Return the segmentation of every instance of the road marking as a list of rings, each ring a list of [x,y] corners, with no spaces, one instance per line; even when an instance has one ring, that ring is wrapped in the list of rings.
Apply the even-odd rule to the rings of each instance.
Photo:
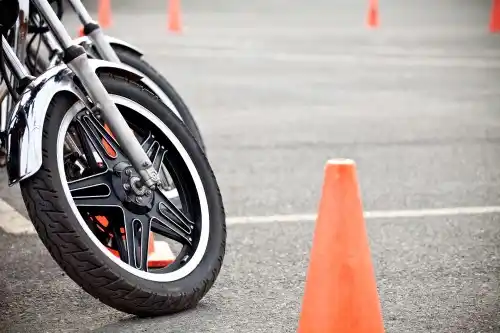
[[[32,234],[36,233],[35,229],[31,221],[27,219],[11,206],[3,200],[0,199],[0,227],[6,232],[12,234]]]
[[[404,218],[417,218],[437,216],[475,215],[485,214],[500,213],[500,206],[483,206],[481,207],[459,207],[445,208],[429,209],[407,210],[370,211],[366,211],[364,214],[365,219],[381,219]],[[227,218],[227,225],[250,224],[260,224],[280,222],[282,223],[291,222],[313,222],[317,219],[317,214],[293,214],[289,215],[254,216],[242,217],[231,217]]]
[[[500,213],[500,206],[483,206],[475,207],[457,207],[429,209],[405,210],[367,211],[364,213],[365,219],[384,219],[407,218],[418,218],[439,216],[477,215]],[[0,228],[6,232],[12,234],[35,234],[36,232],[31,222],[19,213],[11,206],[0,198],[0,214],[2,217],[0,221]],[[227,225],[256,224],[278,223],[297,222],[313,222],[317,219],[317,214],[291,214],[287,215],[252,216],[232,217],[228,217],[226,221]]]

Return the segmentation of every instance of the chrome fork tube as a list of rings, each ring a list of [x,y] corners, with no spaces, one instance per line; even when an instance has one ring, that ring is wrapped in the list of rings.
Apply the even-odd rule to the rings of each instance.
[[[60,43],[64,50],[64,56],[63,60],[81,81],[85,89],[102,113],[121,148],[129,159],[132,165],[141,177],[145,185],[152,188],[160,184],[160,179],[150,160],[125,120],[116,106],[111,99],[108,93],[97,75],[90,64],[86,53],[82,47],[78,45],[74,45],[70,36],[48,2],[47,0],[31,0],[45,20]]]
[[[1,41],[3,51],[5,56],[5,60],[11,72],[18,82],[25,78],[29,76],[29,73],[17,56],[15,52],[3,35]]]
[[[84,26],[84,30],[91,40],[95,46],[99,54],[103,60],[105,60],[117,63],[121,63],[121,62],[116,53],[107,40],[104,33],[99,25],[93,20],[83,4],[80,0],[68,0],[70,4],[74,10],[77,14],[81,22]]]
[[[106,38],[104,33],[100,27],[98,27],[88,34],[89,38],[91,39],[97,50],[102,59],[105,60],[116,63],[121,63],[121,62],[116,53]]]
[[[68,0],[68,1],[78,16],[82,24],[85,25],[93,22],[92,18],[80,0]]]

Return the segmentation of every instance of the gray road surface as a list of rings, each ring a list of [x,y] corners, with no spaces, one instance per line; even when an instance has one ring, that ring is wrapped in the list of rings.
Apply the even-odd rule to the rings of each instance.
[[[489,1],[381,1],[381,29],[372,32],[363,27],[367,2],[315,1],[183,1],[183,35],[171,35],[166,30],[166,2],[121,0],[114,4],[112,34],[135,44],[145,51],[149,60],[168,77],[194,112],[206,140],[209,158],[218,177],[228,216],[313,213],[318,203],[325,160],[334,157],[348,157],[356,160],[366,210],[382,210],[494,205],[500,204],[500,35],[488,34]],[[301,222],[285,224],[246,225],[229,227],[227,258],[218,282],[196,310],[172,317],[139,320],[108,308],[89,297],[61,272],[36,236],[17,237],[0,233],[0,252],[5,261],[0,272],[0,331],[11,332],[292,332],[296,329],[313,223]],[[368,221],[368,226],[387,332],[500,332],[500,215],[489,215]],[[3,188],[0,196],[24,213],[17,188]],[[69,16],[64,20],[76,32],[76,22]]]

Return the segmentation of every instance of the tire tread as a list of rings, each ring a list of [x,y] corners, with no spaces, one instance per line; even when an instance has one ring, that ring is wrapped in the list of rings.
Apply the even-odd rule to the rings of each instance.
[[[118,310],[140,316],[152,316],[170,314],[186,310],[196,306],[213,285],[220,271],[225,253],[226,239],[226,225],[223,223],[223,240],[219,246],[218,264],[207,278],[200,281],[199,286],[194,288],[188,293],[182,292],[175,294],[160,295],[149,291],[144,291],[128,282],[115,272],[86,247],[72,227],[68,216],[61,207],[57,193],[52,183],[54,176],[46,164],[49,157],[49,152],[43,148],[43,164],[39,171],[31,177],[21,182],[20,187],[30,218],[41,240],[53,258],[72,280],[88,293],[102,302]],[[51,101],[49,109],[53,110],[70,106],[71,101],[67,95],[59,95]],[[149,91],[127,79],[110,74],[99,74],[106,75],[115,80],[124,80],[146,92],[153,98],[159,99]],[[43,130],[43,139],[49,138],[48,127]],[[220,209],[225,220],[224,209],[221,205]],[[217,186],[217,196],[221,196]],[[199,153],[205,155],[200,148]],[[213,171],[210,169],[213,178]]]

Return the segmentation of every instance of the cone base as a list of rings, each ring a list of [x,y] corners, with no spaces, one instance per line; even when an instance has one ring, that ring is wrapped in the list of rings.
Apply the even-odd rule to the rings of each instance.
[[[154,241],[154,251],[149,255],[148,260],[148,267],[163,267],[167,266],[172,263],[175,259],[175,257],[171,250],[169,244],[163,241]]]
[[[161,268],[165,267],[169,265],[175,261],[175,257],[167,243],[163,241],[154,241],[154,250],[148,256],[148,268]],[[109,248],[107,249],[114,255],[119,258],[120,256],[119,252],[113,249]]]

